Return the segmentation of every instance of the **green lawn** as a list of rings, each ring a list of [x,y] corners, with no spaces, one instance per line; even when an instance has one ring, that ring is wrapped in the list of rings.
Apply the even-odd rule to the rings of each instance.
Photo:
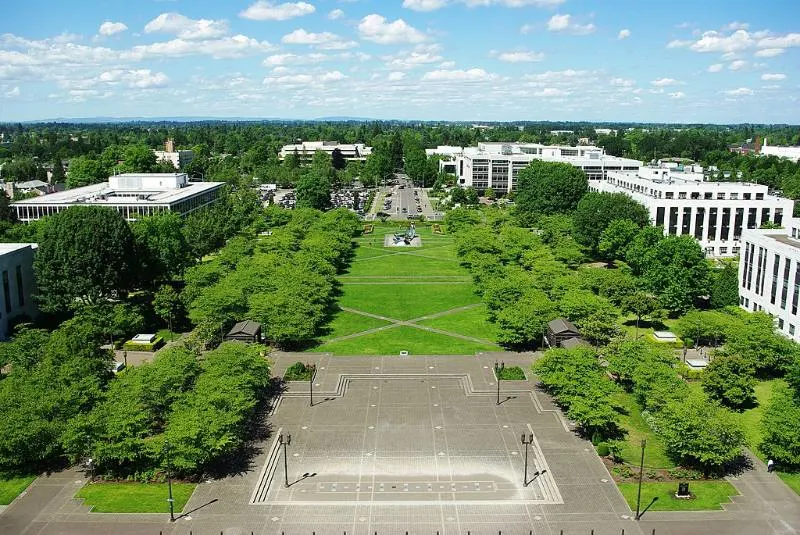
[[[678,482],[646,482],[642,484],[641,502],[640,511],[649,505],[654,497],[659,498],[647,511],[682,511],[705,510],[717,510],[722,509],[721,504],[729,502],[729,497],[740,494],[730,483],[723,481],[690,481],[689,486],[689,492],[695,497],[691,499],[678,499],[674,496],[678,486]],[[618,486],[632,511],[636,510],[638,483],[619,483]]]
[[[620,392],[615,395],[615,401],[629,414],[622,414],[620,420],[621,426],[627,431],[625,439],[621,444],[621,456],[626,463],[638,466],[641,460],[641,440],[646,439],[644,466],[648,468],[672,468],[677,465],[667,456],[663,441],[651,429],[641,414],[641,410],[632,395],[625,392]]]
[[[343,295],[339,299],[340,306],[351,308],[395,319],[406,320],[435,313],[470,304],[479,303],[480,299],[473,291],[471,283],[448,284],[434,283],[432,284],[342,284]]]
[[[465,276],[470,274],[456,262],[451,260],[427,258],[408,253],[397,253],[384,256],[364,259],[352,263],[348,271],[343,277],[344,280],[348,276],[402,276],[457,275]]]
[[[341,341],[325,344],[315,349],[315,351],[328,352],[338,355],[388,355],[397,354],[401,351],[406,350],[412,355],[459,354],[470,355],[480,351],[492,351],[499,350],[498,346],[474,343],[469,341],[429,332],[411,327],[398,327],[375,333]]]
[[[781,379],[766,381],[759,381],[755,388],[755,392],[757,401],[757,405],[740,413],[734,413],[744,430],[750,450],[766,462],[766,460],[761,453],[758,448],[762,438],[761,431],[761,420],[764,408],[771,400],[773,387],[778,383],[784,383]]]
[[[800,496],[800,472],[792,473],[777,472],[778,476],[796,493]]]
[[[331,321],[326,325],[326,333],[322,339],[323,344],[328,339],[340,337],[370,329],[380,327],[385,325],[389,325],[389,322],[373,318],[350,312],[339,310],[333,317]]]
[[[496,329],[494,325],[487,320],[485,306],[482,305],[477,307],[432,319],[419,322],[419,324],[451,332],[494,341],[496,338]]]
[[[75,498],[84,498],[86,506],[92,507],[92,512],[105,513],[169,513],[169,506],[167,501],[168,495],[167,483],[92,483],[86,485],[78,491]],[[173,483],[172,487],[174,502],[174,509],[176,513],[181,511],[195,489],[197,484]]]
[[[524,371],[521,367],[517,366],[510,366],[502,369],[499,374],[501,380],[525,380],[526,378]]]
[[[36,479],[36,476],[10,477],[0,476],[0,505],[8,505]]]

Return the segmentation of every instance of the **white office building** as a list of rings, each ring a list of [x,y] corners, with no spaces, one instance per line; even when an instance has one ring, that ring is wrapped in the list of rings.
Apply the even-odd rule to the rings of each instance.
[[[768,222],[780,225],[793,213],[793,200],[768,194],[768,186],[741,182],[702,182],[702,170],[696,167],[690,168],[642,167],[637,173],[609,172],[606,180],[591,180],[588,187],[592,191],[615,193],[625,193],[646,207],[655,226],[663,226],[665,235],[691,235],[697,239],[707,256],[718,257],[735,256],[740,254],[742,232],[746,229],[755,229]]]
[[[336,141],[313,141],[287,145],[283,146],[279,154],[279,158],[282,162],[289,154],[295,154],[301,162],[309,162],[317,151],[322,151],[331,156],[336,149],[340,151],[345,160],[350,161],[363,161],[372,153],[372,148],[361,143],[351,144],[342,144]]]
[[[765,155],[772,155],[792,160],[792,161],[796,162],[800,161],[800,146],[769,146],[767,138],[765,138],[763,144],[760,149],[760,154]]]
[[[175,212],[183,216],[216,202],[224,183],[220,182],[190,182],[185,173],[127,173],[110,177],[108,182],[53,193],[15,202],[11,205],[20,221],[32,221],[55,214],[69,207],[78,205],[101,206],[112,208],[121,213],[126,220],[133,221],[144,216],[152,215],[165,211]]]
[[[740,307],[750,311],[764,311],[774,316],[777,329],[785,336],[800,343],[800,316],[798,312],[800,304],[800,219],[790,218],[784,229],[756,229],[744,231],[742,238],[743,255],[739,266],[739,281]]]
[[[15,317],[24,316],[31,319],[35,317],[38,310],[33,298],[35,285],[34,281],[33,262],[34,254],[37,248],[37,244],[23,243],[6,243],[0,245],[0,274],[2,282],[2,300],[0,300],[0,338],[5,339],[9,334],[9,324]]]
[[[172,164],[175,169],[180,169],[192,161],[194,155],[192,150],[175,150],[174,140],[170,138],[165,142],[163,151],[153,150],[154,153],[158,161]]]
[[[474,147],[464,148],[461,154],[440,162],[440,170],[447,170],[447,166],[455,164],[455,173],[459,184],[464,187],[472,186],[480,191],[490,188],[499,193],[504,193],[515,189],[517,177],[520,170],[526,167],[534,160],[567,163],[583,170],[591,181],[605,178],[607,173],[613,171],[637,171],[641,165],[641,161],[606,155],[602,148],[591,146],[555,146],[530,143],[492,143],[486,142]]]

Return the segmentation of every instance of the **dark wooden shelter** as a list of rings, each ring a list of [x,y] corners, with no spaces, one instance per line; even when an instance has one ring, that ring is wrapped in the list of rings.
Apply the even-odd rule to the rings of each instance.
[[[236,340],[248,343],[259,343],[261,334],[261,325],[258,323],[250,320],[246,320],[235,324],[225,337],[226,341]]]
[[[556,318],[548,323],[546,336],[549,347],[561,347],[564,341],[574,338],[580,338],[580,333],[576,326],[567,319],[565,318]]]

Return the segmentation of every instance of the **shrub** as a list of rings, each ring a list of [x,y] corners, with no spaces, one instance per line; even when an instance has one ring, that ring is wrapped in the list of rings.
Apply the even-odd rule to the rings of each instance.
[[[307,381],[311,379],[313,368],[310,366],[298,361],[287,368],[286,372],[284,374],[284,380],[289,381]]]
[[[668,474],[671,479],[680,480],[697,480],[702,479],[702,475],[699,471],[679,467],[668,470]]]
[[[601,443],[597,445],[596,450],[599,456],[604,457],[606,457],[610,455],[610,449],[608,444],[604,442],[601,442]]]
[[[157,350],[164,345],[164,341],[162,337],[158,337],[151,343],[141,343],[130,341],[125,342],[122,347],[123,350],[130,351],[140,351],[153,352]]]
[[[526,378],[525,374],[521,367],[517,366],[504,367],[499,374],[500,379],[505,380],[525,380]]]

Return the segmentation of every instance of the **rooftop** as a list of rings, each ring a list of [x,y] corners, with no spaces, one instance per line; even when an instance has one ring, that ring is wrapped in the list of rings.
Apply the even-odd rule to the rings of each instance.
[[[0,255],[4,255],[10,253],[30,247],[34,249],[38,248],[38,244],[34,243],[0,243]]]

